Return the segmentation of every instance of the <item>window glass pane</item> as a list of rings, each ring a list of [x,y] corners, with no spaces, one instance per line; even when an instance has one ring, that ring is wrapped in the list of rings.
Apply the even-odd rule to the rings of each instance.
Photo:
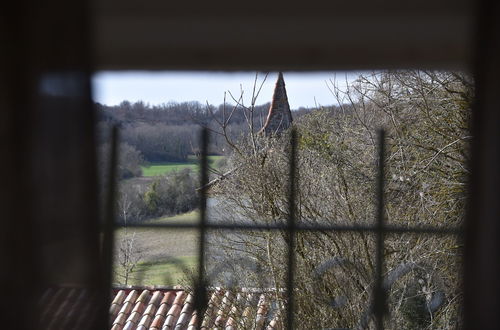
[[[385,285],[388,289],[389,319],[390,329],[431,328],[460,328],[462,324],[463,297],[462,292],[462,245],[456,237],[450,236],[406,234],[398,235],[393,234],[388,237],[385,245],[386,265]]]
[[[284,250],[283,241],[280,232],[269,231],[247,230],[209,230],[207,237],[207,249],[206,253],[207,279],[211,286],[230,287],[240,287],[260,288],[260,289],[272,287],[273,279],[269,274],[269,269],[264,261],[269,260],[270,253]],[[280,260],[281,268],[285,269],[286,262]]]
[[[161,286],[190,285],[193,272],[197,267],[198,239],[199,235],[197,230],[189,229],[175,229],[149,228],[145,227],[141,228],[128,227],[116,230],[114,264],[114,283],[118,285],[150,285]]]
[[[99,115],[100,169],[107,169],[110,126],[119,125],[121,133],[118,173],[117,224],[115,247],[115,283],[141,285],[181,285],[190,292],[198,276],[200,149],[199,133],[203,126],[211,134],[208,148],[209,180],[207,187],[207,228],[204,276],[209,289],[207,302],[217,313],[207,317],[207,322],[218,327],[232,322],[248,308],[252,309],[252,322],[263,322],[259,326],[286,323],[287,308],[291,303],[287,289],[290,205],[290,156],[292,123],[297,133],[295,218],[298,226],[294,241],[293,300],[295,324],[303,328],[371,328],[375,326],[373,299],[376,274],[376,181],[378,169],[378,130],[385,129],[385,222],[390,227],[383,246],[382,285],[387,294],[386,328],[452,327],[460,325],[461,288],[460,247],[453,236],[404,233],[416,226],[460,228],[464,214],[468,155],[470,106],[473,95],[473,82],[464,73],[406,70],[348,74],[339,80],[334,74],[321,78],[330,103],[300,103],[291,92],[296,86],[293,73],[258,73],[245,88],[224,91],[221,105],[205,104],[197,100],[155,104],[122,100],[119,104],[97,105]],[[176,73],[179,85],[196,73]],[[102,196],[106,193],[107,173],[101,170]],[[202,73],[193,82],[193,96],[206,74]],[[256,95],[267,89],[270,95],[262,104]],[[302,84],[305,93],[308,77],[304,73]],[[214,86],[221,76],[214,73],[212,77]]]
[[[355,328],[369,324],[371,315],[370,310],[375,268],[375,236],[370,234],[350,233],[326,233],[308,232],[297,235],[295,282],[295,318],[296,326],[302,328]]]

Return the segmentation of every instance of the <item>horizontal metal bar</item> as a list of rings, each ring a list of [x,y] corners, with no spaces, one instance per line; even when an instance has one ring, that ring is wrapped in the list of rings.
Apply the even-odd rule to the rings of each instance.
[[[409,227],[386,225],[383,232],[390,233],[410,233],[423,234],[446,235],[458,235],[462,234],[463,230],[459,228],[436,227],[428,226]],[[351,232],[376,232],[378,227],[370,225],[314,225],[296,224],[295,231],[328,231]],[[217,229],[222,230],[287,230],[288,226],[286,223],[282,224],[241,224],[219,223],[213,223],[207,222],[205,226],[207,230],[213,230]],[[146,228],[169,229],[199,229],[199,224],[156,224],[141,223],[137,224],[127,224],[127,226],[117,224],[116,228],[126,227],[129,228]]]

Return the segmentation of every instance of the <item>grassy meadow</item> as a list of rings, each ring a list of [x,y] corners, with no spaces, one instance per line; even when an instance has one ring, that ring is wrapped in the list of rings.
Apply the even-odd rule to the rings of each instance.
[[[179,171],[188,168],[194,171],[198,170],[199,161],[197,157],[191,154],[186,162],[169,162],[153,163],[148,166],[142,166],[143,177],[150,177],[167,174],[173,171]],[[217,161],[225,157],[223,156],[208,156],[209,165],[217,169]]]
[[[125,237],[134,237],[134,249],[140,259],[130,277],[128,284],[135,285],[174,285],[181,284],[182,281],[191,270],[197,266],[198,238],[198,231],[194,229],[140,228],[121,228],[116,231],[115,237],[116,247],[116,253],[118,253],[120,242]],[[155,224],[170,223],[196,223],[198,220],[198,212],[195,211],[184,214],[151,220],[147,223]],[[117,256],[115,254],[115,265],[114,269],[118,272],[122,271],[119,265]],[[122,279],[116,275],[114,283],[124,284]]]
[[[183,257],[179,257],[161,261],[147,261],[139,263],[136,269],[132,275],[131,284],[142,285],[169,285],[167,286],[181,285],[188,282],[190,277],[197,265],[197,256],[187,256]]]
[[[133,236],[133,255],[139,256],[139,260],[129,277],[128,285],[180,285],[186,277],[197,265],[198,243],[198,229],[144,228],[118,228],[115,233],[115,272],[122,273],[124,269],[120,267],[118,255],[121,243],[126,237],[129,241]],[[154,163],[146,167],[142,167],[142,177],[130,179],[138,184],[148,184],[155,177],[188,168],[194,171],[198,171],[199,160],[192,154],[186,162],[180,163],[171,162],[159,163]],[[196,224],[199,219],[198,210],[174,216],[162,217],[148,221],[147,223],[156,224]],[[209,166],[218,169],[218,161],[225,156],[208,156]],[[124,279],[115,275],[114,283],[125,284]]]

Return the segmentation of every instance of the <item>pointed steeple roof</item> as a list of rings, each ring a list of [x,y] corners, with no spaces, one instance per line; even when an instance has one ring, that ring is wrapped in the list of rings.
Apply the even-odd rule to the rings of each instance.
[[[276,83],[272,101],[268,114],[267,118],[261,132],[264,132],[266,136],[273,135],[278,135],[284,130],[290,127],[292,123],[292,117],[288,101],[287,96],[285,85],[282,72],[279,72],[278,78]]]

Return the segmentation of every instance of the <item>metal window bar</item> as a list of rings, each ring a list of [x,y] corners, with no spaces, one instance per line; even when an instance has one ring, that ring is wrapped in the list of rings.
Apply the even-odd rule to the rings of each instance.
[[[114,252],[115,223],[116,213],[115,202],[117,185],[118,153],[119,132],[117,126],[113,126],[111,134],[111,148],[110,153],[111,155],[109,167],[109,177],[108,190],[106,196],[106,203],[104,221],[101,261],[102,265],[101,269],[106,270],[104,271],[102,284],[110,287],[112,283],[114,260]],[[112,299],[110,290],[103,290],[105,295],[104,298],[106,303],[105,307],[110,306]],[[102,318],[103,320],[107,318],[107,308],[103,308],[103,312],[106,313]]]
[[[372,295],[371,310],[374,317],[376,329],[380,330],[384,329],[384,318],[387,312],[386,292],[383,287],[384,263],[384,239],[387,234],[396,233],[400,234],[405,233],[435,235],[462,235],[462,228],[427,226],[403,226],[385,225],[384,218],[385,132],[380,130],[378,136],[378,165],[377,186],[375,199],[377,206],[374,225],[310,225],[296,224],[296,208],[295,204],[296,192],[296,180],[297,168],[296,164],[297,144],[297,133],[295,129],[291,131],[289,170],[289,188],[288,205],[290,214],[286,224],[255,224],[250,225],[242,224],[213,223],[206,221],[207,200],[206,194],[208,179],[208,153],[209,133],[207,129],[203,128],[200,137],[201,152],[200,169],[200,224],[127,224],[128,228],[199,229],[200,235],[198,257],[198,276],[195,288],[195,309],[202,315],[207,306],[207,285],[204,272],[205,262],[206,232],[213,229],[224,230],[276,230],[285,231],[288,237],[287,284],[286,329],[294,329],[294,284],[295,250],[295,237],[297,232],[312,231],[363,232],[376,234],[376,268],[374,285]],[[114,218],[113,208],[116,188],[110,187],[108,197],[107,232],[125,226],[110,220]],[[116,148],[118,136],[115,128],[112,136],[113,154],[110,172],[115,171],[118,159]],[[108,232],[108,243],[104,242],[104,252],[108,255],[105,260],[111,261],[113,248],[109,240],[113,237],[112,233]],[[116,184],[116,180],[110,182],[111,187]],[[109,282],[111,274],[106,274]]]
[[[287,275],[287,314],[286,323],[287,329],[293,329],[294,319],[294,281],[295,257],[296,215],[295,217],[296,211],[295,203],[296,195],[296,174],[297,170],[296,161],[297,139],[297,134],[294,128],[291,133],[291,139],[289,167],[289,194],[288,198],[289,210],[289,215],[287,227],[288,237],[288,252]]]
[[[378,158],[378,171],[376,197],[377,206],[376,223],[376,256],[375,285],[373,289],[373,303],[372,310],[375,315],[375,319],[376,329],[384,329],[384,317],[387,312],[386,293],[383,288],[384,249],[384,240],[385,236],[384,227],[384,194],[385,150],[385,133],[383,129],[379,133]]]

